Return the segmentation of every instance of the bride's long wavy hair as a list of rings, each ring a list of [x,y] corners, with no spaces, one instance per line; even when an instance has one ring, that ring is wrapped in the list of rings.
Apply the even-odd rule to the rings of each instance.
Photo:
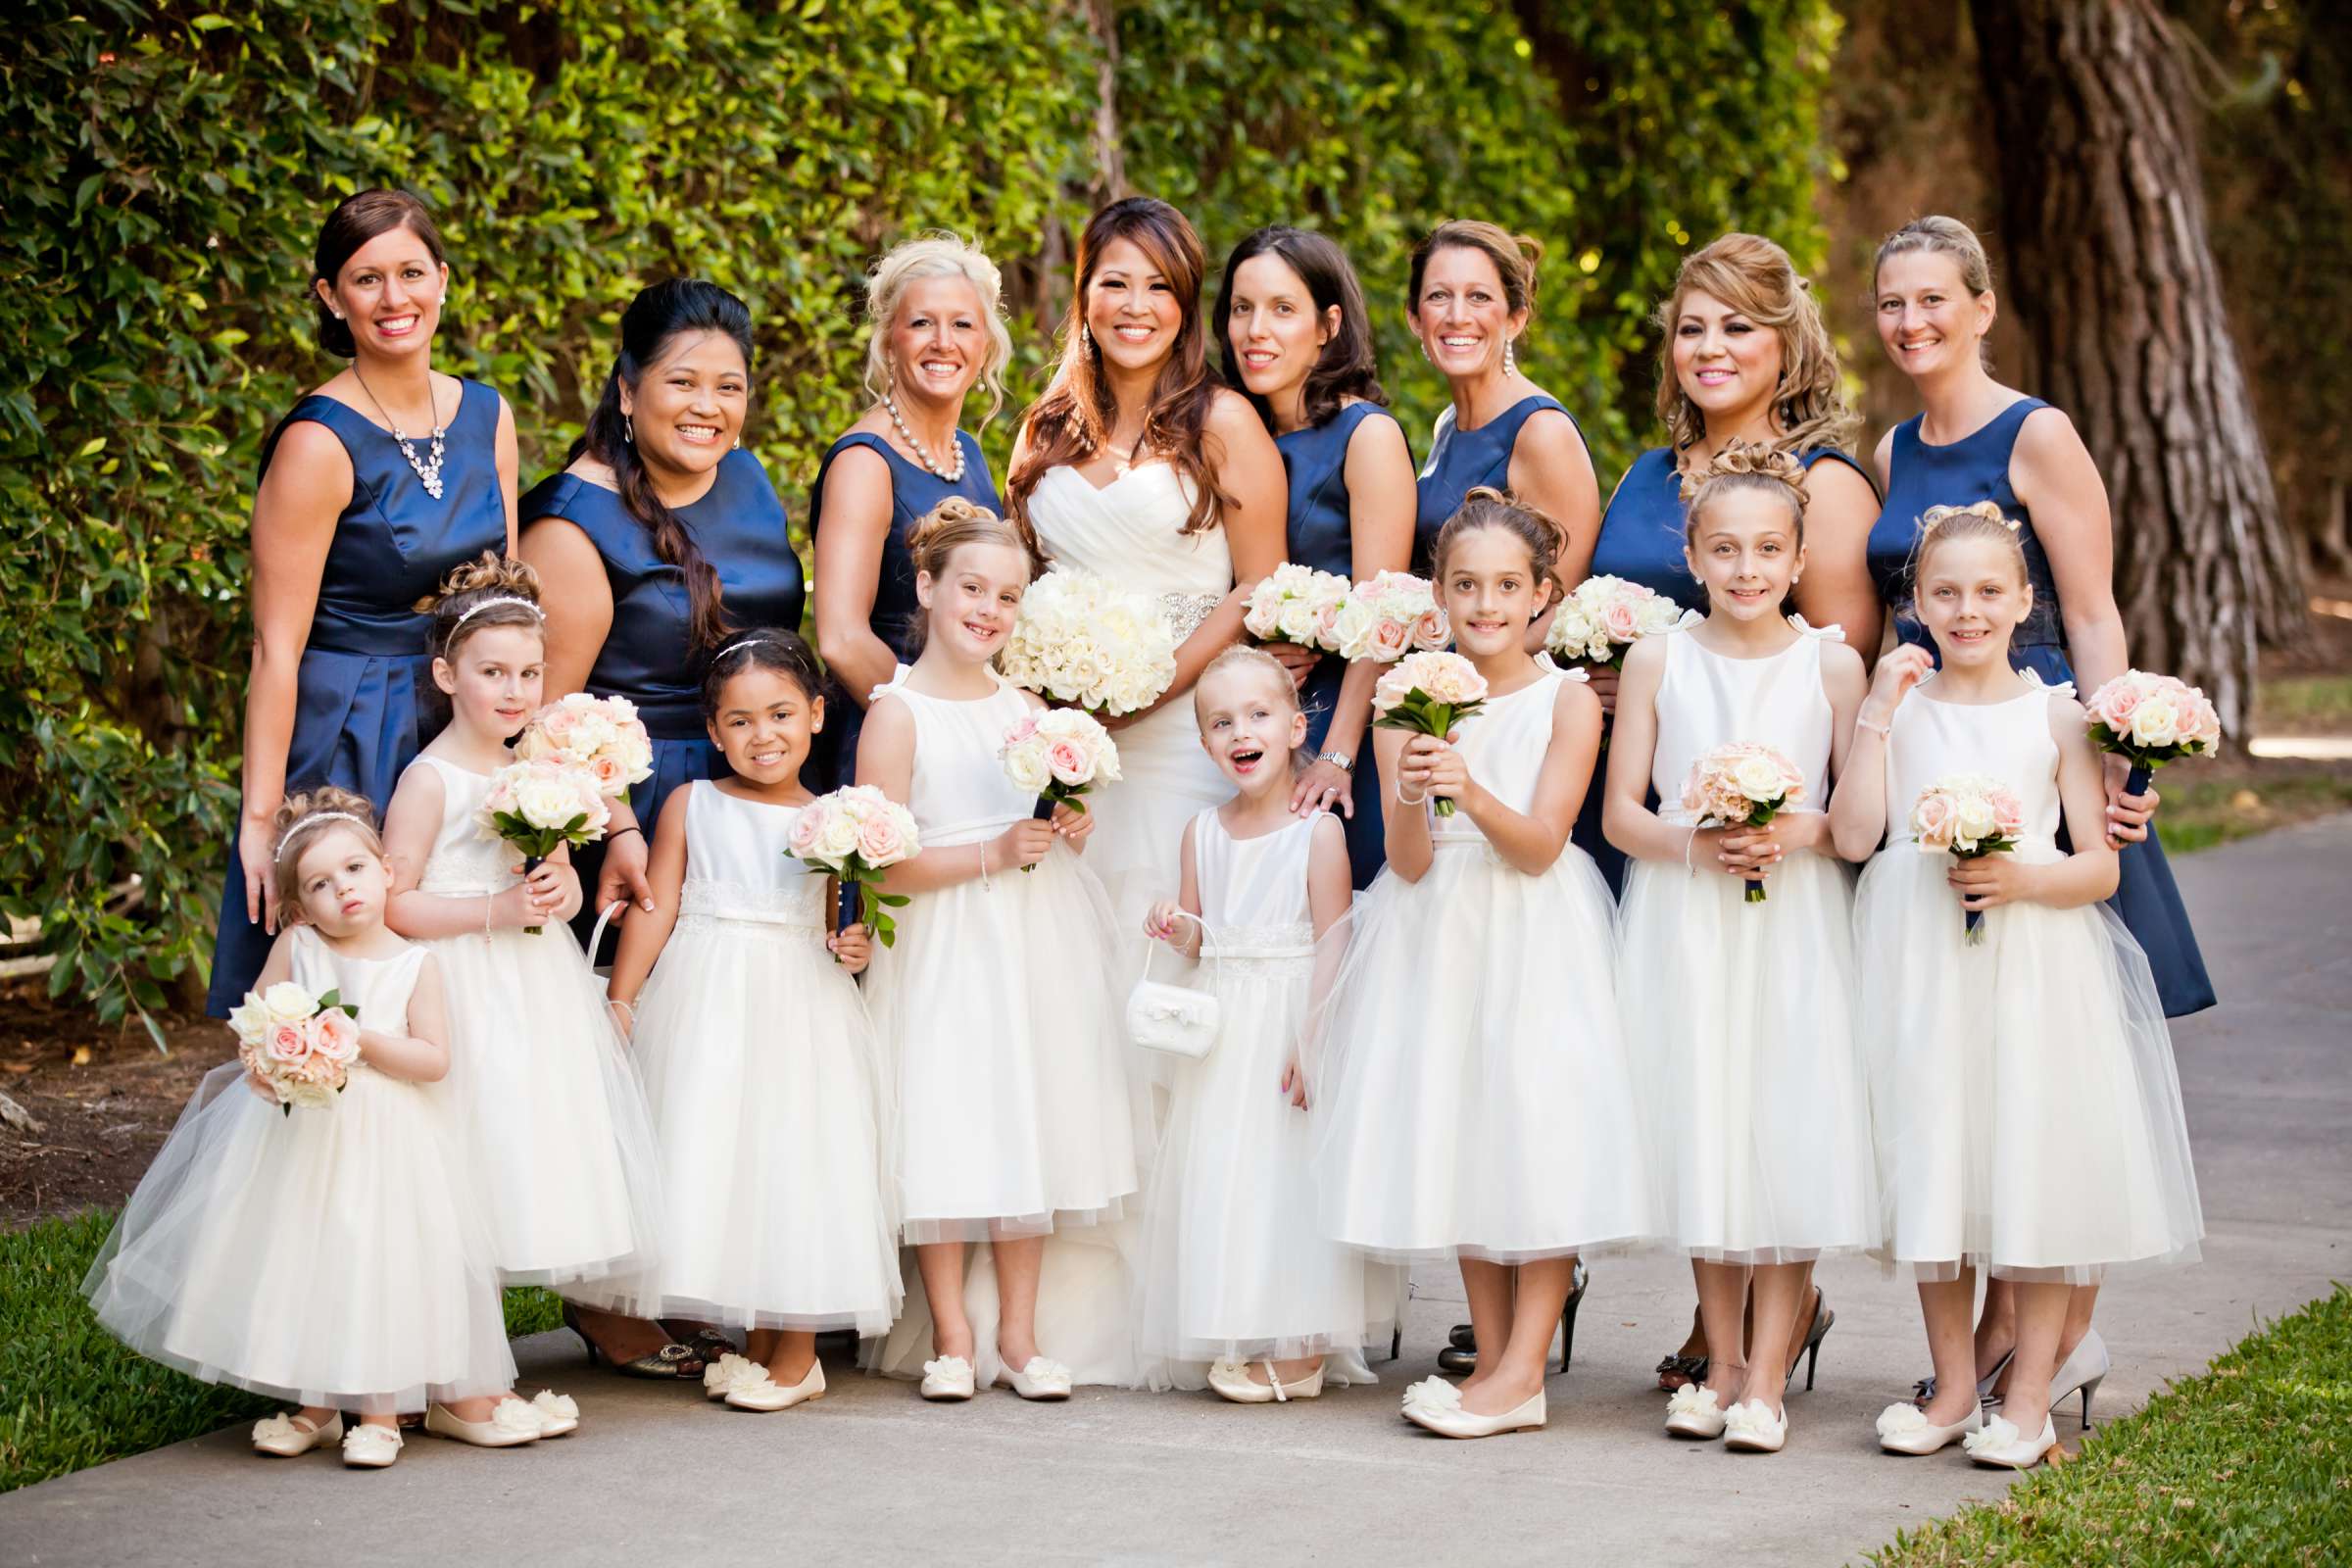
[[[1106,448],[1117,415],[1108,381],[1102,372],[1101,348],[1086,329],[1088,297],[1104,249],[1119,238],[1134,242],[1171,286],[1182,312],[1176,341],[1154,383],[1141,449],[1164,457],[1193,487],[1195,500],[1183,533],[1194,534],[1217,525],[1220,507],[1233,504],[1215,483],[1220,454],[1205,425],[1219,383],[1210,370],[1200,301],[1206,269],[1202,245],[1187,219],[1166,201],[1129,196],[1095,213],[1079,239],[1076,255],[1076,288],[1061,330],[1061,360],[1046,392],[1022,418],[1026,449],[1006,487],[1007,509],[1027,525],[1029,497],[1050,468],[1084,461]]]

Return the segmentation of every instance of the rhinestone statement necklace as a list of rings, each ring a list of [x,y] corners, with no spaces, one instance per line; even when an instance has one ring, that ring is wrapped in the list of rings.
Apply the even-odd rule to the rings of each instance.
[[[419,460],[414,440],[406,434],[360,374],[355,365],[352,372],[390,429],[407,462],[419,478],[428,495],[436,501],[442,498],[444,489],[442,474],[444,466],[447,425],[439,421],[437,401],[434,406],[435,424],[430,434],[430,458]]]

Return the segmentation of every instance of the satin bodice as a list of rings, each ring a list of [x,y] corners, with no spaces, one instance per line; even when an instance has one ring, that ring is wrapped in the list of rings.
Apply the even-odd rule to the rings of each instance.
[[[1524,812],[1532,808],[1537,784],[1549,747],[1559,681],[1588,679],[1582,668],[1570,671],[1547,670],[1529,685],[1500,698],[1491,698],[1459,725],[1457,747],[1472,778],[1511,808]],[[1483,834],[1466,811],[1438,816],[1432,801],[1421,808],[1428,812],[1433,842],[1438,846],[1486,843]]]
[[[1031,524],[1055,564],[1086,572],[1159,601],[1180,643],[1209,615],[1235,584],[1230,547],[1221,525],[1191,534],[1183,533],[1194,501],[1195,489],[1171,463],[1152,461],[1138,465],[1099,489],[1069,465],[1049,468],[1029,495]]]
[[[2019,500],[2009,477],[2014,449],[2025,420],[2049,404],[2025,396],[1968,436],[1940,446],[1920,439],[1921,416],[1904,422],[1891,433],[1888,464],[1888,485],[1881,514],[1867,540],[1867,563],[1883,602],[1894,612],[1897,636],[1934,651],[1932,640],[1912,612],[1912,558],[1922,516],[1933,506],[1966,506],[1989,500],[2020,524],[2018,535],[2034,595],[2034,608],[2011,636],[2012,662],[2020,667],[2040,664],[2016,651],[2031,648],[2065,648],[2064,626],[2054,576],[2028,511]]]
[[[396,1036],[408,1034],[407,1007],[428,950],[405,943],[397,954],[384,958],[368,958],[338,954],[310,925],[298,923],[290,927],[291,980],[318,999],[333,991],[339,1002],[352,1007],[365,1030]]]
[[[1308,868],[1314,823],[1321,814],[1291,820],[1277,830],[1247,839],[1237,839],[1221,824],[1218,808],[1207,808],[1194,817],[1193,838],[1198,890],[1206,931],[1205,956],[1224,962],[1269,959],[1303,960],[1313,954],[1313,936],[1308,896]]]
[[[1386,409],[1367,401],[1348,405],[1322,423],[1276,436],[1275,444],[1284,461],[1288,483],[1287,561],[1354,579],[1351,505],[1345,472],[1348,448],[1358,428],[1369,418],[1395,419]]]
[[[437,757],[422,754],[413,765],[430,767],[439,775],[443,789],[442,814],[429,855],[419,876],[418,891],[441,896],[464,897],[494,895],[515,885],[521,879],[514,870],[521,854],[480,826],[479,814],[491,789],[491,776],[477,773]]]
[[[841,437],[826,451],[808,500],[809,531],[812,544],[823,524],[823,500],[826,480],[836,460],[846,451],[861,447],[881,454],[891,477],[892,509],[869,618],[873,631],[903,662],[910,662],[914,653],[912,630],[921,612],[915,594],[915,566],[906,541],[914,525],[943,500],[958,496],[996,513],[1003,508],[978,439],[958,428],[956,435],[966,465],[962,481],[953,484],[899,453],[888,440],[870,432],[854,431]]]
[[[1446,409],[1436,421],[1430,455],[1418,477],[1413,571],[1427,576],[1431,568],[1437,534],[1460,507],[1469,490],[1483,485],[1507,490],[1510,465],[1518,436],[1527,419],[1543,410],[1567,411],[1549,395],[1535,393],[1523,399],[1474,430],[1459,430],[1452,408]]]
[[[704,659],[692,648],[690,598],[682,569],[660,559],[652,532],[629,512],[616,492],[574,474],[559,472],[532,488],[521,506],[522,518],[559,517],[574,524],[594,543],[605,565],[613,601],[611,624],[586,684],[589,691],[629,698],[656,740],[704,740],[705,729],[699,704]],[[758,458],[740,449],[722,457],[709,492],[676,513],[718,576],[725,614],[734,627],[799,630],[805,595],[804,571],[790,541],[787,512]]]
[[[1820,650],[1825,641],[1842,640],[1838,627],[1816,631],[1792,615],[1797,640],[1775,655],[1759,659],[1733,658],[1705,649],[1692,634],[1693,620],[1665,638],[1666,663],[1655,700],[1657,727],[1651,785],[1662,804],[1659,815],[1667,821],[1690,822],[1696,818],[1680,805],[1683,789],[1695,762],[1722,745],[1742,741],[1769,747],[1795,765],[1804,776],[1804,793],[1783,809],[1820,812],[1829,800],[1834,712],[1823,685]]]
[[[873,693],[876,702],[890,696],[905,703],[915,723],[914,760],[907,804],[926,847],[976,843],[1031,816],[1038,797],[1008,778],[1000,757],[1006,732],[1032,711],[1024,693],[1004,682],[989,697],[961,702],[923,695],[908,688],[903,679]]]
[[[723,792],[714,781],[687,783],[687,864],[678,906],[681,918],[752,922],[796,929],[821,939],[826,931],[826,876],[783,853],[786,840],[801,808],[736,798]]]
[[[1706,591],[1690,569],[1686,555],[1686,512],[1681,496],[1682,475],[1671,447],[1645,450],[1631,465],[1603,514],[1590,573],[1625,578],[1671,599],[1685,609],[1705,612],[1708,607]],[[1798,455],[1807,471],[1827,458],[1863,471],[1846,454],[1832,447],[1816,447]]]
[[[2049,716],[2053,693],[2071,695],[2071,687],[2045,688],[2029,672],[2029,690],[2004,702],[1975,707],[1934,701],[1934,675],[1912,690],[1891,720],[1886,759],[1888,846],[1917,847],[1908,825],[1912,806],[1924,790],[1954,775],[1978,775],[1995,779],[2016,794],[2022,808],[2024,828],[2014,852],[2021,859],[2046,863],[2062,857],[2056,841],[2064,817],[2057,783],[2059,755]]]

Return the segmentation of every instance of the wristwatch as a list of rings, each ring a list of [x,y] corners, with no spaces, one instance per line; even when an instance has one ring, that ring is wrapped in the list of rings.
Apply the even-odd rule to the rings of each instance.
[[[1321,753],[1317,760],[1330,763],[1344,772],[1352,776],[1354,758],[1344,752],[1332,750]]]

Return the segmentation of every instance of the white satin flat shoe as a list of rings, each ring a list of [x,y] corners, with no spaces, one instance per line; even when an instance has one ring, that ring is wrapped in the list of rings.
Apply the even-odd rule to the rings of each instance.
[[[252,1444],[257,1452],[283,1457],[294,1457],[341,1440],[345,1432],[339,1411],[322,1424],[315,1425],[299,1414],[288,1412],[273,1415],[257,1422],[252,1433]]]
[[[1323,1392],[1323,1368],[1321,1364],[1307,1377],[1286,1384],[1277,1377],[1271,1361],[1264,1363],[1269,1382],[1261,1384],[1250,1377],[1246,1364],[1221,1360],[1209,1366],[1207,1378],[1210,1388],[1228,1401],[1249,1404],[1315,1398]]]
[[[1072,1388],[1072,1374],[1066,1366],[1040,1355],[1034,1355],[1018,1370],[1007,1367],[999,1377],[999,1384],[1010,1386],[1022,1399],[1037,1401],[1056,1401],[1068,1398]]]
[[[429,1403],[423,1425],[426,1433],[482,1447],[502,1448],[540,1441],[543,1422],[534,1406],[510,1395],[497,1402],[489,1420],[472,1423],[459,1418],[444,1403]]]
[[[757,1380],[737,1384],[729,1388],[724,1397],[725,1404],[733,1408],[764,1412],[781,1410],[824,1396],[826,1386],[821,1362],[812,1362],[810,1369],[797,1384],[788,1387],[777,1385],[762,1367]]]
[[[1971,1460],[1984,1467],[2029,1470],[2041,1462],[2057,1445],[2053,1423],[2047,1416],[2037,1439],[2024,1440],[2017,1426],[2004,1417],[1996,1417],[1965,1440],[1964,1446]]]
[[[551,1390],[541,1390],[529,1403],[541,1422],[541,1438],[560,1438],[575,1432],[580,1425],[578,1404],[571,1396],[557,1394]]]
[[[347,1468],[387,1468],[396,1461],[405,1443],[398,1429],[361,1423],[353,1426],[341,1439],[342,1461]]]
[[[1725,1414],[1724,1442],[1727,1449],[1753,1452],[1779,1452],[1785,1445],[1788,1427],[1786,1410],[1775,1413],[1761,1398],[1735,1403]]]
[[[1942,1426],[1930,1423],[1920,1406],[1904,1400],[1888,1405],[1878,1417],[1876,1427],[1882,1448],[1886,1452],[1915,1456],[1931,1454],[1980,1432],[1983,1426],[1983,1410],[1972,1406],[1961,1422]]]
[[[1461,1408],[1458,1388],[1431,1378],[1430,1383],[1439,1383],[1451,1397],[1436,1395],[1406,1403],[1403,1413],[1406,1419],[1438,1435],[1457,1439],[1478,1439],[1523,1430],[1539,1430],[1546,1424],[1545,1394],[1541,1390],[1512,1410],[1496,1415],[1478,1415]]]
[[[1697,1440],[1711,1440],[1722,1436],[1726,1429],[1727,1417],[1716,1391],[1699,1385],[1687,1384],[1676,1390],[1670,1397],[1665,1424],[1665,1431],[1672,1436]]]
[[[740,1382],[756,1383],[766,1376],[765,1367],[743,1355],[731,1352],[722,1354],[705,1367],[703,1378],[707,1397],[715,1401],[724,1399],[730,1388]]]
[[[926,1361],[919,1392],[924,1399],[939,1402],[970,1400],[976,1392],[975,1370],[971,1362],[962,1356],[947,1356]]]

